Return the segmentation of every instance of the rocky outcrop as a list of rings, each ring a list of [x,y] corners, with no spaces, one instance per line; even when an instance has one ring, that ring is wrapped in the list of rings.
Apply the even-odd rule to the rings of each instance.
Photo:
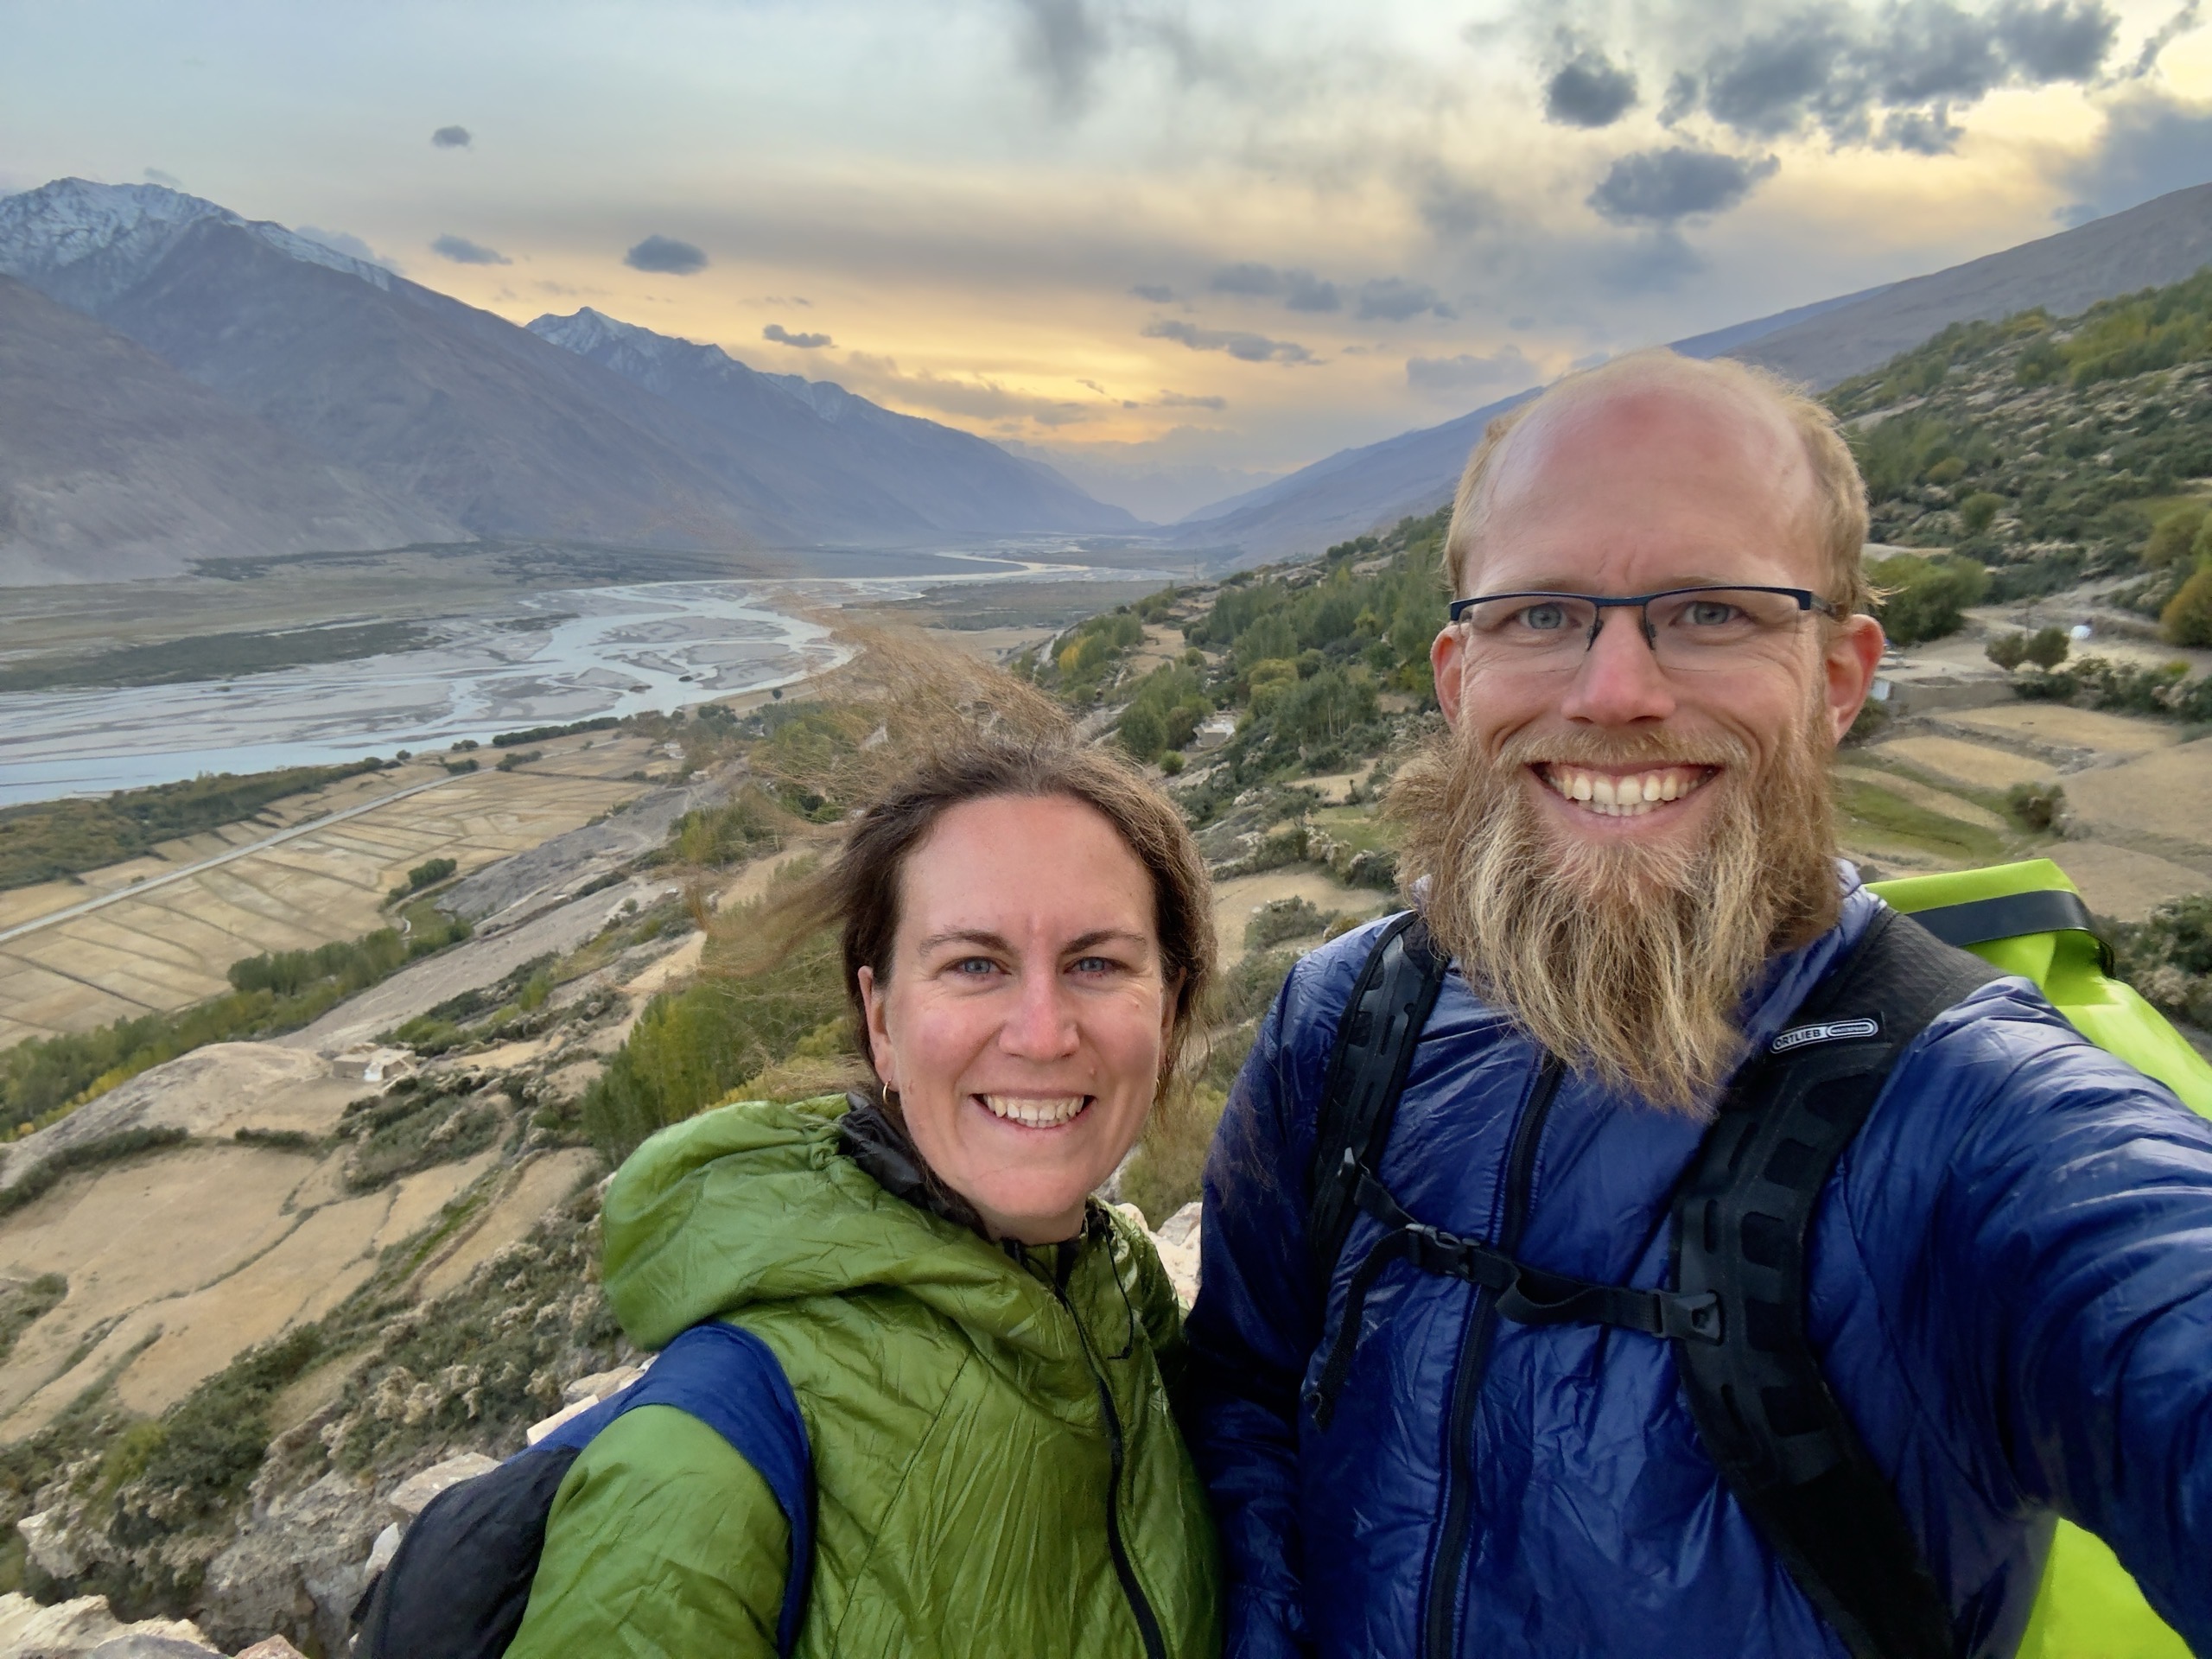
[[[1154,1243],[1178,1295],[1186,1310],[1194,1303],[1200,1282],[1200,1238],[1201,1204],[1194,1200],[1173,1212],[1153,1236]]]
[[[13,1659],[194,1659],[218,1654],[197,1626],[188,1622],[154,1619],[128,1624],[117,1618],[105,1597],[89,1596],[45,1606],[22,1594],[0,1595],[0,1654]]]
[[[300,1491],[260,1507],[240,1528],[235,1539],[210,1561],[203,1585],[202,1621],[211,1634],[227,1644],[243,1644],[276,1631],[312,1638],[326,1655],[346,1652],[351,1611],[368,1582],[365,1564],[372,1540],[387,1523],[388,1511],[369,1487],[334,1471]]]

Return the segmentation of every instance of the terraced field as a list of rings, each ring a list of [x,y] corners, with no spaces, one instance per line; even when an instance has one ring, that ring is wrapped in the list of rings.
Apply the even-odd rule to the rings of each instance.
[[[319,791],[280,801],[251,820],[158,847],[151,855],[89,873],[79,882],[54,882],[0,893],[0,1046],[190,1003],[223,990],[228,964],[243,957],[357,937],[389,922],[378,904],[410,868],[433,857],[454,858],[463,874],[575,828],[635,797],[643,787],[631,774],[664,764],[640,738],[545,744],[543,760],[526,766],[449,775],[433,760],[365,775]],[[327,827],[284,835],[328,818]]]
[[[2183,740],[2182,728],[2167,722],[2044,703],[2008,703],[1918,716],[1881,743],[1847,753],[1837,768],[1845,849],[1875,873],[1901,874],[1960,868],[2031,854],[2051,857],[2075,881],[2094,912],[2118,919],[2139,920],[2156,903],[2212,887],[2212,753]],[[2063,839],[2031,835],[2005,813],[2005,793],[2016,785],[2056,782],[2066,793]]]

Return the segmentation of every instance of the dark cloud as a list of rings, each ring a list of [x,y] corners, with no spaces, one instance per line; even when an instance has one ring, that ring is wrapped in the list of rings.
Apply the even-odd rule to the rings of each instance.
[[[1168,303],[1175,298],[1173,289],[1162,284],[1135,284],[1128,290],[1131,295],[1154,303]]]
[[[1281,273],[1264,264],[1244,262],[1224,267],[1215,272],[1208,283],[1212,291],[1242,295],[1271,296],[1282,293],[1284,283]]]
[[[182,190],[184,187],[181,181],[175,176],[159,168],[149,167],[143,169],[143,176],[146,181],[172,190]]]
[[[2212,180],[2212,105],[2191,104],[2139,91],[2108,106],[2106,130],[2094,153],[2074,164],[2061,176],[2075,198],[2062,217],[2075,224],[2136,206],[2152,198]]]
[[[1287,309],[1306,313],[1332,313],[1343,309],[1348,296],[1355,300],[1360,321],[1403,321],[1428,311],[1445,318],[1457,315],[1433,289],[1395,276],[1368,280],[1351,290],[1300,269],[1280,270],[1262,263],[1243,262],[1218,269],[1208,284],[1216,292],[1248,296],[1281,298]]]
[[[1988,10],[1969,10],[1952,0],[1892,0],[1875,12],[1856,12],[1824,0],[1782,18],[1764,33],[1719,49],[1704,63],[1702,75],[1677,74],[1662,111],[1662,122],[1676,122],[1697,107],[1739,134],[1767,139],[1814,130],[1833,143],[1942,153],[1953,148],[1962,130],[1952,117],[2000,88],[2092,79],[2099,74],[2114,43],[2120,20],[2104,0],[2004,0]]]
[[[1316,361],[1309,349],[1296,342],[1274,340],[1257,334],[1205,328],[1179,320],[1156,320],[1140,331],[1142,337],[1175,340],[1195,351],[1222,351],[1240,360],[1253,362],[1275,361],[1288,364],[1302,364]]]
[[[1879,147],[1935,156],[1951,152],[1964,130],[1950,119],[1947,110],[1940,108],[1934,110],[1911,110],[1894,111],[1885,118],[1876,137]]]
[[[1163,389],[1153,402],[1153,406],[1166,408],[1197,408],[1218,411],[1229,406],[1226,398],[1217,395],[1203,395],[1184,394]]]
[[[2113,44],[2120,20],[2098,0],[2081,0],[2070,5],[2061,0],[2040,7],[2020,0],[2010,0],[1995,13],[1998,41],[2006,60],[2029,85],[2088,79],[2101,69]]]
[[[1412,357],[1404,365],[1408,385],[1433,394],[1459,394],[1510,385],[1517,387],[1536,383],[1542,378],[1541,370],[1517,348],[1510,345],[1487,355],[1464,353],[1446,358]]]
[[[1040,79],[1057,108],[1064,113],[1077,112],[1089,102],[1096,66],[1110,48],[1106,31],[1085,0],[1015,0],[1019,23],[1017,48],[1020,64]]]
[[[443,126],[435,130],[429,140],[434,147],[443,149],[470,148],[473,143],[473,136],[467,128],[457,124]]]
[[[683,276],[694,274],[709,264],[707,255],[696,245],[677,239],[654,233],[629,249],[623,262],[629,267],[650,273]]]
[[[1719,54],[1707,65],[1704,80],[1704,108],[1714,119],[1741,132],[1761,137],[1779,136],[1802,123],[1808,105],[1833,83],[1834,64],[1845,47],[1834,22],[1822,14],[1804,14],[1769,34]]]
[[[1291,270],[1284,272],[1286,287],[1285,305],[1290,310],[1311,313],[1335,312],[1342,308],[1343,296],[1338,286],[1302,270]]]
[[[1209,283],[1213,291],[1249,296],[1280,297],[1287,309],[1307,313],[1329,313],[1343,308],[1344,293],[1336,283],[1320,278],[1310,270],[1293,269],[1281,270],[1262,263],[1242,262],[1217,270]]]
[[[1360,320],[1402,321],[1428,312],[1444,319],[1456,316],[1457,313],[1433,288],[1395,277],[1369,280],[1358,288],[1357,315]]]
[[[764,340],[805,350],[817,349],[833,346],[835,342],[831,336],[823,333],[791,333],[779,324],[772,323],[763,328],[762,336]]]
[[[442,234],[429,244],[431,250],[443,258],[458,264],[472,265],[507,265],[513,262],[496,250],[457,235]]]
[[[1617,223],[1670,226],[1683,218],[1726,211],[1740,202],[1755,185],[1778,169],[1774,157],[1752,160],[1677,145],[1665,149],[1636,153],[1617,159],[1587,200],[1600,215]]]
[[[1555,124],[1592,129],[1606,127],[1621,118],[1637,102],[1637,82],[1632,73],[1612,63],[1598,50],[1586,48],[1574,54],[1554,73],[1546,87],[1545,105],[1547,118]]]

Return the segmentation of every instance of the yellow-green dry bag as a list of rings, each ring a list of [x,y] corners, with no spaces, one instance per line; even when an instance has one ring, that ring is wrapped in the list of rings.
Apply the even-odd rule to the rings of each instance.
[[[2038,859],[1999,867],[1874,882],[1870,888],[1897,910],[1916,915],[1948,942],[1969,949],[2002,971],[2029,978],[2089,1040],[2169,1086],[2190,1109],[2212,1118],[2212,1067],[2133,988],[2111,976],[2106,948],[2088,928],[2088,913],[2069,877],[2051,861]],[[2019,1659],[2190,1659],[2189,1649],[2147,1605],[2135,1582],[2101,1540],[2061,1520]]]

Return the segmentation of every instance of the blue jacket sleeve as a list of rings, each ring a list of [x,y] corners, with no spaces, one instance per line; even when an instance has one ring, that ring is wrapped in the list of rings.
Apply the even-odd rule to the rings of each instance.
[[[1949,1081],[1988,1092],[1942,1176],[1927,1260],[1938,1292],[1927,1305],[1948,1311],[1952,1341],[1929,1332],[1955,1392],[1994,1433],[1984,1466],[2002,1469],[2027,1503],[2051,1507],[2109,1543],[2157,1610],[2197,1653],[2212,1653],[2212,1124],[2186,1110],[2166,1090],[2060,1027],[2024,1045],[2020,1026],[2043,1024],[2041,1007],[2013,1004],[1943,1044],[1956,1056]]]
[[[1190,1320],[1193,1450],[1221,1528],[1228,1581],[1229,1659],[1277,1659],[1306,1651],[1300,1582],[1297,1458],[1299,1395],[1301,1377],[1319,1336],[1320,1315],[1304,1236],[1315,1079],[1300,1079],[1283,1044],[1287,1009],[1301,974],[1295,973],[1262,1027],[1231,1094],[1205,1171],[1200,1291]],[[1300,1033],[1300,1046],[1312,1049],[1311,1033]]]

